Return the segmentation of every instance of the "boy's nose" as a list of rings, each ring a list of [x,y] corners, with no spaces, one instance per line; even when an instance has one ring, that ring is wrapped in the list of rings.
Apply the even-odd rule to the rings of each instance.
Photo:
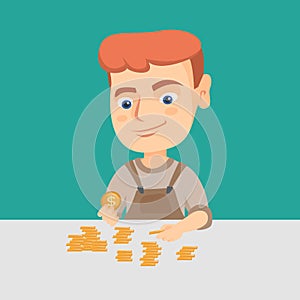
[[[141,118],[145,115],[147,115],[152,111],[150,110],[151,106],[150,99],[146,99],[142,100],[143,99],[138,99],[136,104],[134,112],[134,116],[137,120],[141,121],[145,121]]]
[[[144,121],[139,118],[139,112],[141,99],[138,99],[135,107],[134,113],[134,117],[139,120],[142,121]]]

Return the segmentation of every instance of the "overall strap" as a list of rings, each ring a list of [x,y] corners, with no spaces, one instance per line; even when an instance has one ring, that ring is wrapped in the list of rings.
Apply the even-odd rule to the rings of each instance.
[[[185,167],[185,165],[180,162],[179,161],[172,176],[168,186],[167,187],[166,192],[169,193],[173,190],[173,186],[180,175],[182,171]]]
[[[137,185],[137,188],[140,193],[144,193],[144,189],[143,187],[139,176],[135,165],[132,159],[131,161],[128,161],[130,162],[126,164],[126,166],[133,177],[133,178],[135,181]]]

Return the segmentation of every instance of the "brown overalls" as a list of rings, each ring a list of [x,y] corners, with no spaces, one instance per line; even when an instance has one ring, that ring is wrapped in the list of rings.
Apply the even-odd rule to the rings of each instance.
[[[134,163],[133,160],[126,164],[137,185],[137,190],[134,197],[133,201],[124,219],[152,219],[156,220],[163,219],[183,219],[184,216],[178,202],[175,191],[173,188],[173,186],[181,173],[185,166],[179,162],[175,169],[175,170],[169,184],[166,188],[151,189],[144,189],[141,183],[141,181]]]

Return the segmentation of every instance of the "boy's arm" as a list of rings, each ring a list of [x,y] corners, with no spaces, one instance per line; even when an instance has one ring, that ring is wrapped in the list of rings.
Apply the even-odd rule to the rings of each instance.
[[[211,224],[211,214],[209,208],[207,207],[208,210],[198,210],[188,215],[187,217],[180,221],[176,224],[167,224],[161,227],[162,232],[157,235],[157,238],[159,238],[166,241],[174,241],[178,239],[182,236],[183,233],[195,230],[200,229],[208,228]]]
[[[199,229],[204,229],[210,227],[212,223],[212,214],[209,208],[206,206],[189,214],[188,216],[176,224],[176,226],[182,233],[186,232]]]
[[[197,229],[204,229],[210,227],[212,223],[212,215],[211,211],[208,206],[207,196],[203,187],[198,177],[190,168],[186,168],[186,172],[182,174],[183,177],[180,183],[189,188],[184,190],[188,192],[185,196],[186,201],[185,203],[185,207],[188,211],[188,216],[183,220],[178,223],[182,224],[178,227],[183,228],[184,232]]]
[[[188,216],[183,219],[176,224],[169,224],[162,226],[161,230],[165,230],[156,236],[167,241],[173,241],[179,239],[183,233],[194,230],[203,229],[210,227],[212,223],[212,215],[211,211],[208,206],[208,202],[206,196],[205,191],[199,179],[195,173],[189,168],[185,167],[177,186],[173,187],[176,191],[176,195],[181,199],[185,199],[185,203],[184,208],[188,209]]]
[[[107,188],[106,192],[117,192],[121,197],[121,201],[120,205],[116,210],[112,207],[104,206],[99,210],[98,215],[104,221],[112,226],[113,226],[117,223],[123,212],[126,207],[127,196],[130,195],[131,190],[130,187],[131,182],[130,181],[130,175],[126,167],[122,166],[114,175],[111,180]],[[126,183],[129,182],[129,184]]]

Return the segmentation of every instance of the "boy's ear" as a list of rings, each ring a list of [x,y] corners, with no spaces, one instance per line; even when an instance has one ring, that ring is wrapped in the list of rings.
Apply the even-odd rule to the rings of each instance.
[[[197,103],[200,107],[204,109],[209,107],[210,105],[210,91],[212,80],[211,81],[211,76],[208,74],[203,74],[199,85],[195,90],[198,96],[200,96],[198,99]]]

